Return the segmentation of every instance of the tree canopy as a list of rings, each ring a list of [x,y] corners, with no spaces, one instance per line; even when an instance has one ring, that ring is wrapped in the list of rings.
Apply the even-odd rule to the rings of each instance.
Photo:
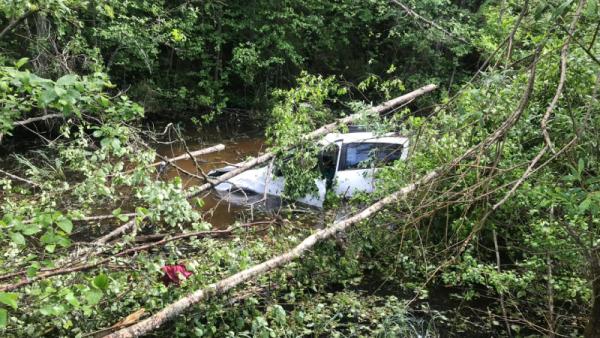
[[[340,0],[316,1],[15,0],[0,3],[0,332],[1,336],[127,336],[158,317],[169,305],[205,289],[209,292],[143,333],[159,336],[384,336],[600,336],[600,101],[600,13],[597,0],[559,1]],[[215,128],[223,141],[229,137],[220,129],[232,121],[242,133],[257,125],[271,153],[260,163],[273,166],[286,178],[283,196],[292,206],[289,212],[218,228],[209,223],[205,195],[215,184],[194,158],[194,172],[188,172],[156,151],[159,146],[178,144],[189,154],[187,130],[203,136]],[[410,139],[409,157],[377,172],[376,190],[346,200],[328,192],[325,209],[316,213],[322,229],[316,229],[292,204],[296,198],[315,192],[320,145],[307,137],[311,131],[433,82],[438,89],[380,114],[364,114],[355,123],[377,134],[396,132]],[[287,253],[289,259],[229,288],[209,287]],[[180,174],[170,178],[161,170],[174,165]],[[185,177],[206,183],[191,186]],[[346,225],[350,215],[365,215]],[[343,123],[336,131],[349,131]]]

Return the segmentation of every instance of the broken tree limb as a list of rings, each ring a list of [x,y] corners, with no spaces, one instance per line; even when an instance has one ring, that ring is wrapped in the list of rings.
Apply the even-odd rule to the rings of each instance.
[[[368,218],[390,204],[398,202],[421,186],[430,183],[445,173],[458,167],[462,161],[475,157],[479,151],[485,149],[499,141],[508,133],[520,118],[528,103],[533,90],[537,62],[541,48],[541,44],[536,51],[529,79],[523,95],[516,109],[507,118],[498,129],[489,135],[480,143],[466,150],[461,156],[457,157],[447,165],[439,168],[428,173],[416,181],[383,198],[355,215],[316,232],[306,238],[292,250],[249,268],[194,292],[169,305],[162,310],[146,319],[134,325],[111,334],[105,337],[114,338],[137,337],[156,329],[166,322],[183,312],[193,305],[214,295],[221,294],[249,280],[275,269],[283,266],[295,259],[300,257],[321,241],[332,237],[337,233],[346,229],[355,224]]]
[[[259,164],[265,163],[274,157],[276,153],[268,152],[267,153],[238,164],[236,169],[226,173],[213,180],[192,189],[186,194],[186,198],[192,198],[197,196],[203,192],[210,189],[214,186],[224,182],[250,169]],[[411,92],[386,102],[370,109],[366,112],[377,114],[387,111],[436,89],[437,85],[433,84],[429,84]],[[361,112],[346,117],[330,124],[324,126],[306,135],[303,139],[310,140],[322,136],[334,130],[341,125],[357,120],[363,116]],[[93,244],[102,245],[134,228],[137,220],[135,218],[116,228],[107,234],[97,239]],[[81,257],[80,253],[75,257]]]
[[[221,144],[217,144],[217,145],[190,152],[188,155],[188,153],[172,158],[168,159],[168,163],[174,162],[187,159],[191,159],[199,156],[215,152],[224,150],[225,149],[225,145]],[[160,164],[165,164],[165,161],[159,161],[149,165],[150,167],[157,166],[162,165]]]
[[[228,180],[257,165],[265,163],[274,157],[276,153],[268,152],[261,156],[248,160],[237,165],[237,168],[220,176],[216,179],[195,188],[191,192],[187,194],[187,198],[191,198],[196,196],[212,187]],[[422,95],[430,92],[436,89],[438,85],[430,84],[406,94],[385,102],[368,110],[367,113],[374,114],[379,114],[392,109],[402,104],[410,101]],[[341,125],[347,124],[357,120],[363,116],[361,112],[343,118],[315,130],[307,134],[302,138],[305,140],[312,140],[318,137],[323,136],[333,131]]]
[[[23,277],[20,281],[13,283],[0,285],[0,292],[12,291],[41,280],[55,276],[68,274],[82,271],[86,271],[111,262],[114,258],[127,256],[140,251],[149,250],[156,247],[162,246],[170,242],[196,237],[197,238],[206,238],[208,237],[217,238],[229,236],[233,234],[235,230],[251,228],[263,224],[271,225],[275,221],[259,221],[250,223],[231,226],[226,229],[220,230],[212,230],[183,233],[171,236],[166,236],[158,241],[139,245],[122,251],[109,257],[101,259],[95,262],[79,265],[67,267],[46,269],[31,277]],[[27,270],[21,271],[0,276],[0,280],[9,279],[15,277],[27,275]]]
[[[62,114],[49,114],[41,116],[29,118],[25,120],[13,122],[13,126],[23,126],[34,122],[43,121],[56,118],[62,118],[66,117]]]
[[[39,187],[39,184],[36,183],[32,181],[18,176],[10,173],[3,170],[0,170],[0,173],[13,179],[19,181],[26,183],[35,187]]]
[[[426,184],[439,175],[437,171],[432,171],[416,182],[408,185],[394,193],[382,199],[353,216],[316,232],[305,239],[290,251],[248,268],[218,282],[209,285],[205,288],[198,290],[187,296],[169,305],[162,310],[139,323],[106,336],[112,338],[138,337],[159,327],[172,318],[180,314],[193,305],[212,296],[226,292],[240,284],[272,270],[280,267],[302,256],[319,242],[332,237],[337,233],[346,229],[355,224],[368,218],[386,206],[404,198],[410,193],[416,190],[418,186]]]

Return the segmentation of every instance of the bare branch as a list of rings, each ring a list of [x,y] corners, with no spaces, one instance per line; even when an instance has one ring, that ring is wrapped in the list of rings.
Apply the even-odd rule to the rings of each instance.
[[[37,187],[40,186],[36,183],[32,181],[18,176],[10,173],[3,170],[0,170],[0,174],[1,173],[15,180],[23,182],[33,186]]]
[[[546,110],[546,111],[541,121],[541,127],[546,144],[553,153],[556,153],[552,144],[549,133],[547,129],[548,120],[558,101],[563,91],[567,75],[567,61],[570,43],[571,39],[573,35],[578,21],[581,16],[582,10],[587,0],[581,0],[578,4],[575,15],[570,25],[566,39],[561,50],[560,75],[559,82],[554,96]]]
[[[392,2],[400,6],[406,13],[415,18],[422,21],[435,28],[441,31],[445,34],[466,44],[472,45],[471,43],[465,39],[447,30],[436,23],[430,20],[425,18],[419,14],[415,12],[412,8],[396,0],[392,0]]]
[[[19,24],[27,18],[38,11],[38,9],[32,9],[34,10],[30,10],[22,15],[18,18],[11,21],[9,23],[1,32],[0,30],[0,39],[1,39]]]

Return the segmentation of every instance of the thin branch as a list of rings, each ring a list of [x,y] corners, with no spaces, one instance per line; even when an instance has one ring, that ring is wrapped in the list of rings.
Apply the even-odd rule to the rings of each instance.
[[[32,9],[34,10],[30,10],[22,15],[18,18],[9,22],[9,24],[1,31],[0,32],[0,39],[1,39],[19,24],[27,18],[38,11],[40,9]]]
[[[40,187],[38,186],[40,185],[32,181],[18,176],[10,173],[3,170],[0,170],[0,173],[5,175],[15,180],[23,182],[36,187]]]
[[[398,5],[409,15],[428,24],[429,25],[441,31],[445,34],[466,44],[473,45],[469,41],[447,30],[436,23],[422,16],[414,11],[413,9],[399,1],[395,0],[392,0],[392,2]]]
[[[560,63],[560,76],[558,85],[555,94],[544,115],[541,121],[541,127],[546,144],[553,153],[556,153],[551,141],[547,126],[549,118],[557,103],[563,91],[567,76],[567,60],[571,38],[573,35],[578,21],[581,16],[581,12],[587,0],[581,0],[578,4],[575,15],[571,23],[568,31],[568,35],[561,50]]]
[[[29,118],[25,120],[13,122],[13,126],[24,126],[31,123],[41,121],[43,121],[56,118],[62,118],[66,117],[62,114],[48,114],[42,116]]]
[[[42,280],[55,276],[68,274],[76,272],[89,270],[110,262],[115,258],[129,255],[140,251],[144,251],[158,246],[162,246],[170,242],[195,237],[219,237],[228,236],[238,229],[251,227],[262,224],[272,224],[274,221],[261,221],[229,227],[223,230],[199,231],[195,232],[185,233],[165,238],[159,241],[141,245],[124,250],[110,257],[104,258],[95,262],[82,265],[45,270],[32,277],[25,278],[18,282],[11,284],[0,285],[0,292],[11,291],[33,283]],[[4,276],[0,276],[0,280],[22,275],[26,274],[26,271],[11,273]]]

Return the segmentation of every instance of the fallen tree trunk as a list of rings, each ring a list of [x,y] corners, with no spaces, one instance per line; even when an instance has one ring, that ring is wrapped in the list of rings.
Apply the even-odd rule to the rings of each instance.
[[[186,195],[187,198],[192,198],[210,189],[214,186],[224,182],[260,164],[265,163],[274,157],[276,153],[270,152],[265,153],[265,154],[238,164],[236,169],[226,173],[211,181],[192,189]],[[425,86],[372,108],[368,111],[369,113],[378,114],[395,108],[402,104],[409,102],[422,95],[430,92],[436,89],[438,85],[430,84]],[[335,122],[324,126],[306,135],[303,139],[310,140],[322,136],[334,130],[339,126],[359,119],[362,115],[361,113],[350,115]],[[135,226],[135,219],[124,224],[102,237],[95,241],[96,244],[104,244],[110,240],[128,231]]]
[[[260,156],[238,164],[237,168],[223,175],[212,181],[197,187],[187,194],[187,198],[192,198],[216,185],[226,181],[257,165],[265,163],[274,157],[276,153],[268,152]],[[391,100],[385,102],[366,111],[371,114],[379,114],[397,107],[402,104],[409,102],[420,96],[436,89],[438,85],[430,84]],[[362,113],[357,113],[338,120],[337,121],[321,127],[304,136],[304,141],[313,140],[318,137],[323,136],[333,131],[341,125],[345,125],[357,120],[363,116]]]
[[[214,295],[221,294],[235,287],[240,284],[288,263],[295,259],[300,257],[322,240],[329,238],[355,224],[368,218],[388,205],[398,201],[417,189],[420,185],[425,184],[438,176],[438,171],[433,171],[414,183],[408,185],[396,192],[382,199],[350,218],[340,221],[309,236],[293,249],[283,254],[235,274],[218,282],[211,284],[206,287],[178,300],[152,316],[134,325],[106,336],[112,338],[136,337],[154,330],[172,318],[180,314],[191,306]]]
[[[214,295],[221,294],[244,282],[284,265],[301,256],[321,241],[332,237],[338,232],[346,230],[352,225],[368,218],[390,204],[405,198],[409,193],[413,192],[420,186],[431,182],[447,172],[456,168],[464,160],[473,158],[478,152],[501,140],[520,118],[528,103],[533,90],[533,85],[535,81],[536,69],[539,54],[541,50],[541,46],[537,49],[526,88],[516,109],[508,117],[497,130],[492,133],[481,142],[465,151],[461,156],[457,157],[447,165],[432,171],[413,183],[406,186],[382,199],[353,216],[316,232],[306,238],[292,250],[249,268],[194,292],[167,306],[157,313],[142,321],[129,327],[124,328],[105,337],[114,338],[137,337],[156,329],[166,322],[183,312],[193,305]]]
[[[158,166],[162,164],[167,164],[164,162],[170,163],[182,160],[189,159],[203,155],[215,152],[224,150],[225,146],[222,144],[218,144],[211,147],[205,148],[195,151],[193,151],[188,154],[183,154],[176,157],[161,161],[156,162],[148,166],[151,167]]]

